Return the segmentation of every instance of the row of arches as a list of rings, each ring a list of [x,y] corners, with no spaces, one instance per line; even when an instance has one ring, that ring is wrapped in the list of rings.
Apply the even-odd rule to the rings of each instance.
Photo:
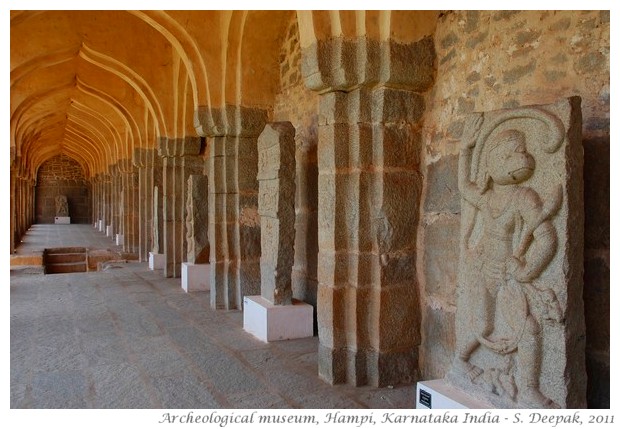
[[[136,148],[155,147],[157,137],[178,138],[186,136],[222,134],[215,124],[227,125],[228,118],[214,118],[213,109],[223,109],[227,106],[240,106],[270,109],[279,88],[278,69],[279,48],[290,19],[298,20],[301,49],[331,37],[386,39],[408,42],[428,33],[434,24],[434,12],[408,12],[393,14],[387,11],[33,11],[11,11],[11,133],[12,161],[21,163],[29,177],[35,177],[37,168],[46,160],[61,153],[71,156],[83,167],[88,177],[104,172],[118,160],[130,158]],[[204,122],[196,119],[198,110],[206,116]]]

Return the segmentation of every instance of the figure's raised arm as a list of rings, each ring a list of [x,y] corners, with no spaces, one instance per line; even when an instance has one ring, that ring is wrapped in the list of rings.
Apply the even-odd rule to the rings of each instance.
[[[473,149],[475,146],[484,119],[482,114],[476,114],[468,117],[466,122],[461,141],[461,147],[459,160],[458,177],[459,188],[464,198],[472,204],[478,206],[481,193],[475,183],[470,181],[469,174],[471,167],[471,161]]]

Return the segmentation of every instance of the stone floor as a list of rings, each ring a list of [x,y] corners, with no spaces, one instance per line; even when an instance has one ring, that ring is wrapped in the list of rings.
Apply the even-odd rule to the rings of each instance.
[[[10,408],[125,408],[142,409],[165,408],[219,409],[242,408],[260,409],[308,408],[312,409],[415,408],[415,390],[413,386],[378,389],[368,387],[332,386],[320,380],[317,374],[318,337],[265,344],[256,339],[242,329],[242,311],[211,311],[208,292],[185,294],[178,279],[165,279],[160,271],[150,271],[144,262],[119,262],[107,266],[103,272],[43,275],[11,268],[10,284]],[[38,225],[28,234],[21,251],[37,251],[37,248],[80,245],[94,248],[111,246],[111,239],[87,225]]]

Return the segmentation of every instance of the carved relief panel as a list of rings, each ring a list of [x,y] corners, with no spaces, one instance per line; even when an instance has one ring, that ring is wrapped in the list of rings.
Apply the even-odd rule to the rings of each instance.
[[[458,177],[462,200],[459,275],[458,281],[456,355],[447,379],[502,408],[543,408],[576,407],[585,404],[584,388],[586,382],[578,383],[584,376],[584,333],[582,291],[583,225],[581,119],[578,97],[552,105],[527,107],[474,114],[468,118],[461,143]]]

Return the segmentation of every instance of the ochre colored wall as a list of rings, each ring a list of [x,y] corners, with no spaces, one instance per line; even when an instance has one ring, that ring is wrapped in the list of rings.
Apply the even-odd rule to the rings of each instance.
[[[424,128],[426,174],[419,240],[419,267],[423,314],[421,367],[423,378],[430,379],[444,376],[454,352],[455,287],[457,279],[460,200],[457,184],[459,143],[466,115],[474,111],[484,111],[523,105],[552,103],[561,98],[577,95],[582,98],[584,152],[585,156],[585,260],[584,293],[587,330],[588,400],[591,407],[609,405],[609,102],[609,11],[467,11],[446,13],[439,18],[435,38],[437,69],[435,85],[428,94]]]
[[[82,169],[76,161],[64,155],[54,157],[42,164],[38,171],[35,193],[36,223],[54,223],[55,214],[55,197],[59,195],[66,195],[68,202],[71,223],[91,223],[91,195],[90,186],[86,180]]]

